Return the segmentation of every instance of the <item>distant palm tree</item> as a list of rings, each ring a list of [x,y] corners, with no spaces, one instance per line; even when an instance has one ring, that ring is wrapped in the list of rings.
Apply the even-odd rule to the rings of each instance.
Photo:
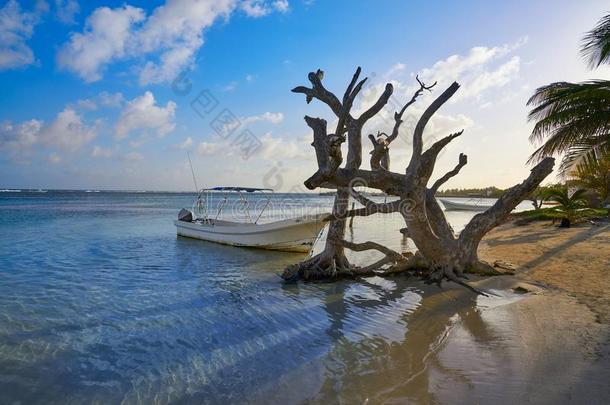
[[[585,189],[579,189],[570,195],[570,194],[567,188],[556,188],[548,191],[548,199],[558,203],[556,210],[562,213],[564,217],[561,223],[561,227],[570,227],[577,217],[578,209],[582,208],[586,205],[586,201],[584,197]]]
[[[540,210],[545,201],[549,200],[549,191],[555,187],[545,186],[538,186],[530,195],[530,199],[535,210]]]
[[[610,150],[610,80],[593,80],[579,83],[557,82],[538,88],[527,104],[533,107],[528,118],[537,122],[529,139],[533,142],[544,142],[530,157],[529,162],[539,161],[546,156],[563,154],[560,170],[564,175],[584,158],[595,159],[598,153]],[[602,18],[596,27],[585,35],[582,42],[581,53],[592,69],[604,63],[610,63],[610,13]]]

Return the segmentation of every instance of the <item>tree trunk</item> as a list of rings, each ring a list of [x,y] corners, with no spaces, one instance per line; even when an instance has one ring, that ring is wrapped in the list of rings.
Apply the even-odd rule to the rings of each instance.
[[[290,281],[303,280],[313,280],[335,278],[338,271],[347,271],[351,266],[345,254],[345,249],[343,245],[336,242],[344,240],[346,224],[346,218],[345,214],[348,210],[349,198],[350,194],[347,188],[342,187],[337,189],[333,205],[332,218],[329,224],[329,228],[325,245],[324,250],[320,253],[300,263],[287,266],[284,270],[281,276],[284,280]]]

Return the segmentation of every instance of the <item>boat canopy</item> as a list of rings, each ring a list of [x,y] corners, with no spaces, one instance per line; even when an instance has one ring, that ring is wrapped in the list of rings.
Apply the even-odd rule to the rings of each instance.
[[[201,191],[227,191],[244,192],[248,192],[248,193],[260,191],[261,192],[262,192],[266,191],[271,192],[275,191],[272,189],[266,188],[262,188],[240,187],[214,187],[212,188],[204,189]]]

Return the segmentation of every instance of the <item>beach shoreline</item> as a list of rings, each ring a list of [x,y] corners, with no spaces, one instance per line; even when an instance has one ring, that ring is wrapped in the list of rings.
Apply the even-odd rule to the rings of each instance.
[[[546,289],[570,295],[588,307],[595,314],[597,323],[609,324],[610,320],[610,252],[610,224],[606,223],[593,224],[584,223],[568,228],[559,228],[550,221],[541,221],[523,225],[516,225],[511,222],[506,222],[490,232],[483,240],[479,249],[480,258],[488,261],[503,260],[515,266],[515,278],[535,284]]]

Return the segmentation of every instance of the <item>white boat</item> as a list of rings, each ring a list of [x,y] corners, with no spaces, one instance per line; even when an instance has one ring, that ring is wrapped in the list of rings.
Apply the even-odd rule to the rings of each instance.
[[[243,196],[243,192],[268,191],[273,190],[238,187],[217,187],[212,189],[201,190],[192,211],[182,209],[179,215],[179,219],[174,222],[179,236],[187,237],[235,246],[260,248],[285,251],[306,253],[310,252],[318,236],[326,224],[324,220],[329,214],[323,214],[311,215],[259,224],[259,220],[268,203],[263,208],[255,221],[250,220],[248,212],[248,202]],[[217,218],[221,215],[224,204],[219,206],[216,218],[209,218],[205,204],[201,197],[202,193],[215,191],[238,192],[240,197],[239,203],[243,205],[239,210],[247,214],[248,222],[242,222],[230,221]],[[225,196],[224,205],[229,200]]]
[[[472,200],[468,200],[467,202],[458,202],[454,201],[444,198],[437,198],[440,200],[447,211],[453,211],[457,210],[462,211],[485,211],[493,205],[482,204],[479,202],[472,202]]]

